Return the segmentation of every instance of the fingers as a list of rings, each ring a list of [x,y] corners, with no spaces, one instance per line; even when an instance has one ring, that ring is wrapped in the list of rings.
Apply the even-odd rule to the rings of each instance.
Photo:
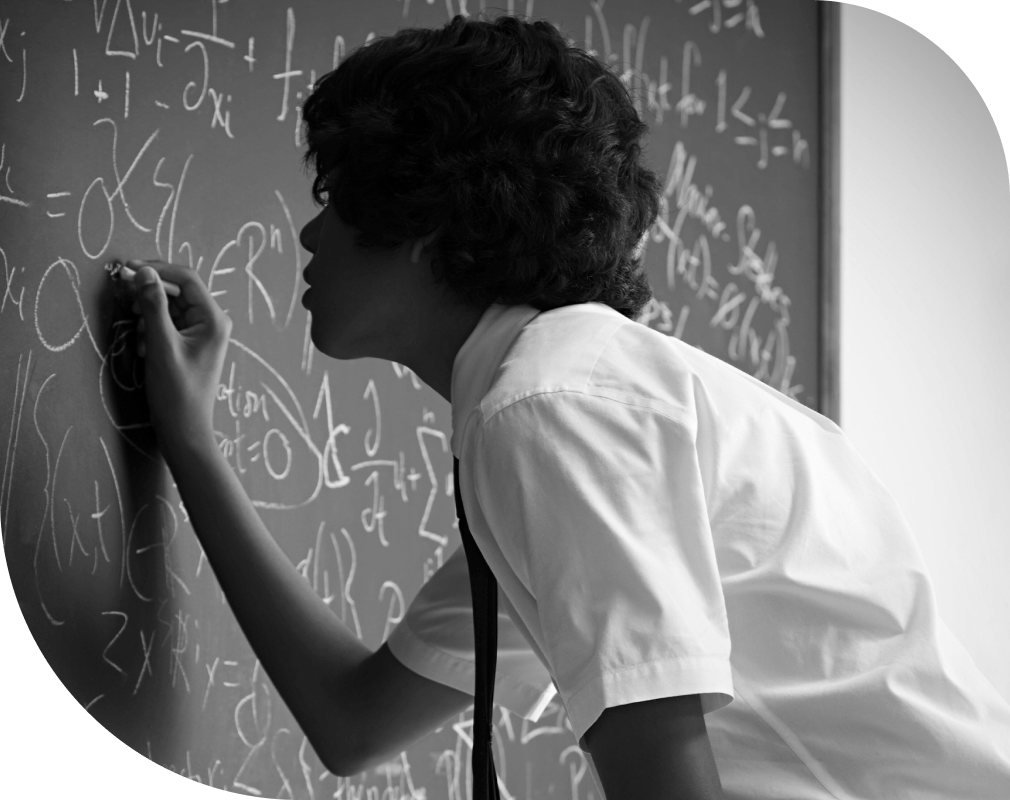
[[[188,267],[169,263],[154,259],[131,259],[126,262],[127,266],[137,270],[138,276],[141,269],[148,267],[155,271],[162,281],[174,284],[180,288],[180,296],[168,298],[168,311],[170,318],[182,328],[189,328],[199,324],[207,324],[215,332],[220,332],[226,335],[231,331],[231,320],[219,306],[196,271]],[[140,313],[139,305],[134,302],[134,313]],[[134,290],[139,294],[141,287],[134,282]]]
[[[125,264],[138,271],[145,266],[152,268],[157,272],[162,281],[168,282],[178,286],[181,292],[181,297],[190,303],[205,305],[216,305],[209,291],[196,271],[185,266],[172,264],[158,260],[129,259]]]
[[[146,343],[145,336],[147,328],[147,323],[145,318],[142,313],[139,301],[135,301],[133,311],[138,315],[138,319],[136,323],[136,332],[137,336],[136,349],[138,356],[142,358],[146,357]],[[181,327],[180,322],[184,314],[173,301],[169,296],[168,301],[168,308],[171,319],[177,328]]]
[[[138,271],[135,281],[136,301],[142,316],[138,323],[138,332],[143,336],[138,342],[138,353],[142,358],[146,353],[148,338],[160,342],[167,342],[175,333],[175,327],[169,314],[167,296],[157,272],[145,266]]]

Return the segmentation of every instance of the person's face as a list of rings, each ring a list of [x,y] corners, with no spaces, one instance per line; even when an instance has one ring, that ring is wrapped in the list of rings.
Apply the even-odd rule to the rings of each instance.
[[[388,357],[396,318],[409,294],[405,282],[411,278],[403,266],[403,254],[398,251],[366,250],[355,243],[355,230],[343,222],[331,206],[327,205],[303,227],[299,238],[303,247],[313,254],[302,275],[310,287],[302,296],[302,303],[312,314],[311,340],[320,351],[335,358]]]

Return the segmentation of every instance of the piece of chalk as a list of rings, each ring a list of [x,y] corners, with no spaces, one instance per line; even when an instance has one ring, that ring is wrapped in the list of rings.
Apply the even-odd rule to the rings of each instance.
[[[120,278],[131,283],[135,280],[137,273],[134,269],[124,264],[120,264],[118,269],[115,274]],[[161,280],[167,295],[178,297],[181,293],[181,288],[176,284],[163,280]]]

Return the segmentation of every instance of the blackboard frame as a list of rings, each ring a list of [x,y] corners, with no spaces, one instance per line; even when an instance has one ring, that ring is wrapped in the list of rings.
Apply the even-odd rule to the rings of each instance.
[[[820,89],[818,99],[820,158],[816,168],[818,172],[818,277],[820,314],[818,327],[819,377],[818,403],[820,412],[839,423],[839,204],[839,98],[839,20],[840,4],[831,0],[818,0],[818,81]],[[52,723],[35,716],[19,721],[24,725],[19,741],[34,742],[46,739],[52,732]],[[42,685],[34,696],[57,696],[64,688],[61,682],[44,681],[48,664],[40,656],[33,669]],[[73,720],[60,720],[64,738],[73,739],[69,732],[80,733],[79,740],[92,740],[95,732],[89,717],[84,716],[79,732]],[[85,748],[86,757],[67,771],[79,775],[105,761],[105,753],[97,759]],[[35,642],[29,634],[20,650],[30,658]],[[96,741],[91,742],[101,750],[101,745]],[[109,749],[119,749],[119,742]],[[109,761],[117,759],[109,753]]]
[[[820,140],[820,259],[819,272],[821,317],[819,344],[819,411],[837,424],[841,423],[840,406],[840,223],[839,212],[840,162],[840,4],[831,0],[818,0],[819,9],[820,65],[820,90],[819,94]]]

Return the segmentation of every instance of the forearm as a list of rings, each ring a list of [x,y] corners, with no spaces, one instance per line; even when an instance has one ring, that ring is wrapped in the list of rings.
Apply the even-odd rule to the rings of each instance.
[[[265,526],[236,476],[208,435],[195,444],[165,449],[165,455],[194,528],[210,564],[234,614],[260,662],[326,766],[350,756],[344,753],[356,743],[340,739],[340,730],[354,730],[354,725],[334,724],[341,720],[352,723],[348,716],[356,706],[353,685],[357,669],[372,652],[347,629],[297,571]]]
[[[583,741],[590,753],[608,800],[637,800],[641,798],[676,798],[680,800],[720,800],[724,797],[711,743],[708,737],[699,695],[671,697],[607,708],[586,734]]]

